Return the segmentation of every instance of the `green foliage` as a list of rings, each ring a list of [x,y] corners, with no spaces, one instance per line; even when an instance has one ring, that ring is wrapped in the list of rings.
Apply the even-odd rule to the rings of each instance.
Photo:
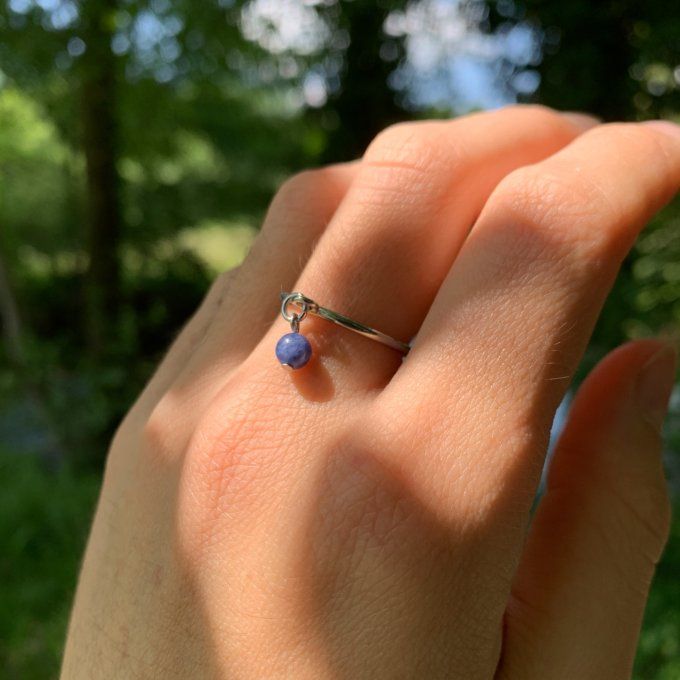
[[[209,284],[211,276],[207,265],[193,253],[203,249],[201,233],[191,232],[193,239],[184,247],[181,237],[156,246],[143,256],[130,250],[123,283],[122,311],[116,337],[111,341],[106,359],[95,360],[77,349],[83,344],[78,324],[64,323],[64,319],[77,318],[84,284],[82,274],[75,270],[59,274],[49,270],[41,274],[33,271],[21,278],[17,291],[24,303],[25,318],[34,333],[25,343],[27,366],[23,376],[18,376],[0,364],[0,375],[6,374],[5,386],[0,385],[0,414],[12,400],[26,398],[27,391],[38,394],[44,413],[44,426],[52,430],[69,463],[91,469],[101,464],[114,428],[144,385],[152,370],[185,321],[192,314]],[[241,243],[220,239],[231,248],[244,247],[245,234],[241,234]]]
[[[397,120],[425,116],[408,93],[389,84],[407,56],[407,36],[383,32],[384,21],[395,11],[407,11],[425,0],[332,0],[298,5],[316,16],[314,34],[306,45],[279,45],[274,24],[265,18],[254,32],[244,29],[243,17],[258,4],[253,0],[85,0],[77,3],[0,0],[0,263],[7,269],[22,325],[23,365],[12,363],[6,347],[0,345],[0,430],[8,430],[17,441],[37,430],[48,433],[42,449],[26,457],[0,452],[5,492],[0,498],[0,536],[9,548],[0,560],[4,602],[0,601],[0,662],[10,678],[44,678],[46,669],[55,669],[69,596],[96,485],[93,472],[100,468],[111,433],[178,329],[196,307],[215,273],[238,263],[247,250],[276,186],[289,174],[304,167],[358,156],[377,130]],[[498,91],[560,108],[587,110],[609,119],[680,118],[680,16],[664,1],[467,0],[461,4],[470,28],[500,41],[518,26],[529,28],[541,48],[523,61],[497,57]],[[626,262],[598,325],[579,377],[605,352],[626,339],[659,333],[676,338],[680,321],[680,204],[656,218]],[[638,659],[637,678],[648,680],[680,677],[678,593],[672,577],[680,571],[678,522],[652,596]],[[94,261],[119,264],[117,281],[108,281],[118,308],[97,352],[87,346]],[[96,241],[109,210],[92,215],[92,195],[104,196],[121,213],[106,241]],[[115,181],[92,181],[92,157],[104,149]],[[680,438],[680,417],[677,406],[670,422],[668,452],[676,471]],[[531,95],[516,89],[514,76],[527,69],[540,73],[540,88]],[[327,99],[305,100],[305,86],[310,76],[325,81]],[[53,475],[34,462],[36,456],[62,462],[63,472]],[[449,106],[438,104],[437,117],[459,114],[454,83]],[[110,119],[97,129],[101,111]]]
[[[34,99],[16,87],[0,88],[0,201],[3,230],[2,238],[16,249],[16,260],[21,257],[23,247],[30,245],[54,255],[56,247],[62,250],[74,246],[74,225],[77,217],[69,201],[76,189],[73,173],[77,172],[73,155],[54,124]]]
[[[638,255],[632,267],[632,274],[636,285],[632,302],[638,318],[631,322],[630,332],[638,334],[662,329],[669,333],[676,333],[680,325],[680,205],[676,205],[654,222],[653,226],[642,235],[637,246]]]
[[[680,573],[680,519],[677,507],[668,545],[662,560],[658,566],[647,609],[637,654],[634,675],[635,680],[677,680],[680,676],[680,609],[677,605],[680,601],[680,581],[677,577]]]
[[[79,564],[93,510],[99,483],[98,475],[73,472],[66,468],[58,472],[51,472],[38,464],[33,456],[15,456],[0,451],[0,472],[3,482],[3,491],[0,498],[0,583],[0,676],[5,680],[43,680],[57,677],[66,624]]]

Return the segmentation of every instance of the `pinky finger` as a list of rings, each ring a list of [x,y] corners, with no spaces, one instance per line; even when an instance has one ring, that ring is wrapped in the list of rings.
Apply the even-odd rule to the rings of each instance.
[[[622,346],[605,358],[584,383],[576,398],[567,426],[558,444],[548,478],[548,488],[533,521],[507,609],[504,647],[498,678],[569,680],[622,679],[630,677],[641,621],[655,567],[668,536],[669,506],[661,460],[661,426],[674,379],[675,351],[656,341],[641,341]]]

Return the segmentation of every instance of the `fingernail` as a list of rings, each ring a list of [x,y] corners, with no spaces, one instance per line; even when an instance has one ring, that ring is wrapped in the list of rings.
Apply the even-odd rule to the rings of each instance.
[[[650,121],[644,121],[643,124],[653,128],[663,133],[676,138],[680,138],[680,125],[668,120],[652,120]]]
[[[657,430],[661,431],[666,414],[675,379],[676,353],[673,347],[665,346],[654,354],[644,365],[638,375],[636,385],[636,392],[638,403],[642,410],[643,415]]]
[[[591,114],[575,111],[566,111],[561,114],[581,131],[585,131],[594,127],[602,123],[603,120]]]

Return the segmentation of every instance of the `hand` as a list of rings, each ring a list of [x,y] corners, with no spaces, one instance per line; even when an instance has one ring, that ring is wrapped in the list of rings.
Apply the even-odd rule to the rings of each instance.
[[[680,133],[670,124],[596,124],[588,118],[531,107],[514,107],[455,120],[397,125],[378,136],[360,162],[300,174],[285,184],[272,203],[261,234],[244,264],[218,280],[121,426],[113,442],[75,601],[63,668],[63,678],[311,678],[489,678],[579,680],[629,677],[650,580],[667,536],[669,511],[660,459],[660,428],[673,378],[674,353],[655,340],[627,344],[605,359],[583,386],[556,452],[545,496],[526,534],[555,408],[563,397],[618,268],[642,226],[676,192],[680,183]],[[273,357],[276,340],[289,329],[277,313],[280,290],[299,290],[322,304],[404,340],[417,336],[403,365],[399,353],[315,317],[302,322],[316,352],[310,365],[295,373],[284,372]]]

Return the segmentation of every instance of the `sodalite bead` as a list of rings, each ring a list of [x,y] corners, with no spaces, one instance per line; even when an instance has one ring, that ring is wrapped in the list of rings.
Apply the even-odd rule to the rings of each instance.
[[[277,343],[275,351],[277,358],[281,364],[292,369],[297,369],[301,368],[307,364],[311,357],[312,349],[310,344],[306,337],[299,333],[291,332],[281,337]]]

